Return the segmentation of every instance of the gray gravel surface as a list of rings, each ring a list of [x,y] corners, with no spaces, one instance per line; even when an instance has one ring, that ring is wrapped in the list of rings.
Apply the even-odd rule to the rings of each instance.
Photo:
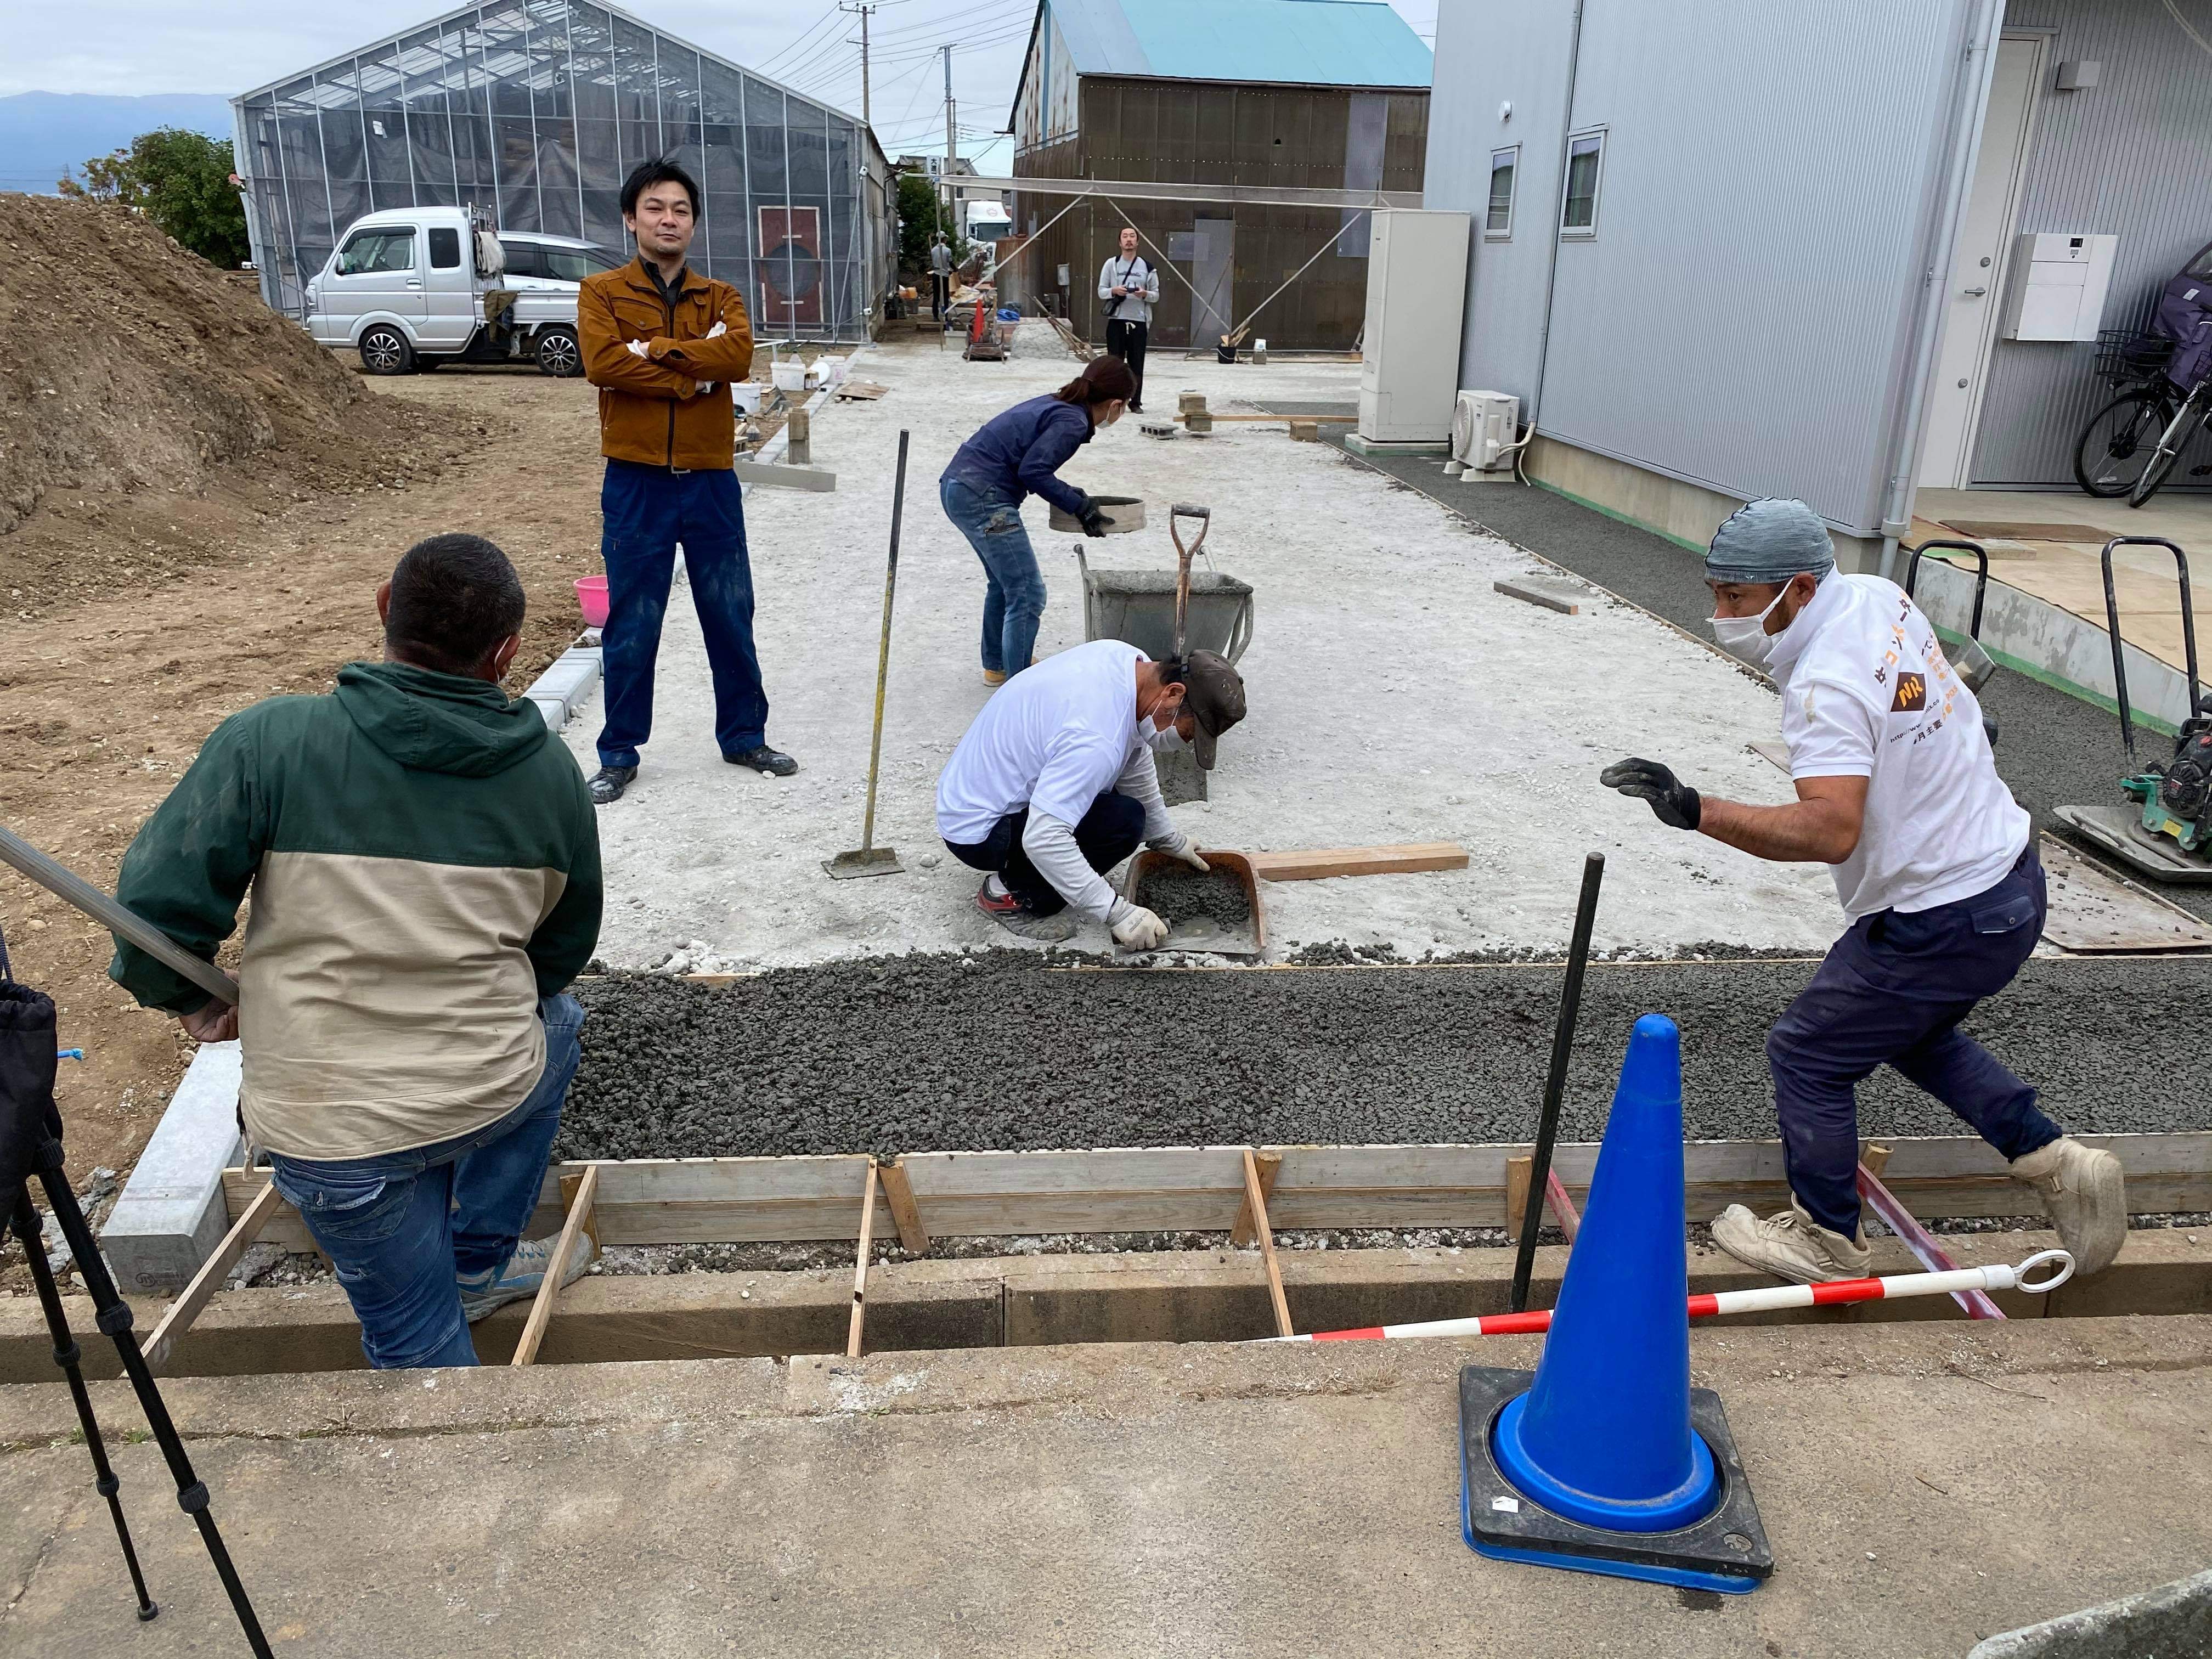
[[[1146,875],[1137,892],[1135,902],[1153,910],[1171,925],[1206,919],[1229,929],[1243,928],[1250,920],[1250,905],[1245,889],[1235,875],[1223,869],[1202,873],[1179,864],[1171,867],[1156,867]]]
[[[1368,465],[1425,495],[1505,542],[1527,549],[1703,637],[1709,611],[1698,554],[1633,526],[1612,519],[1547,489],[1504,484],[1467,485],[1443,476],[1441,456],[1352,457],[1346,464]],[[2040,830],[2051,830],[2099,863],[2121,868],[2051,817],[2060,804],[2120,804],[2117,781],[2130,769],[2115,715],[2023,675],[2001,668],[1979,699],[2001,729],[1996,751],[1999,771]],[[2166,886],[2158,891],[2201,917],[2212,921],[2212,887]],[[2139,754],[2146,763],[2171,753],[2170,740],[2144,732]],[[1274,405],[1282,413],[1348,412],[1352,406]],[[1694,780],[1696,756],[1657,756]],[[1341,448],[1341,433],[1324,439]]]
[[[556,1154],[580,1158],[1218,1144],[1506,1141],[1531,1136],[1563,975],[1559,969],[1522,966],[1204,971],[1045,967],[1031,952],[888,957],[779,971],[715,988],[643,975],[584,981],[575,989],[589,1013]],[[2086,1133],[2212,1127],[2202,1054],[2212,961],[2037,959],[1968,1026],[2033,1085],[2062,1124]],[[1642,1012],[1666,1012],[1684,1029],[1686,1133],[1696,1139],[1771,1137],[1776,1128],[1761,1046],[1771,1021],[1814,971],[1810,963],[1747,961],[1675,965],[1593,964],[1562,1126],[1568,1139],[1598,1139],[1630,1026]],[[1963,1133],[1959,1120],[1892,1073],[1862,1086],[1862,1129],[1869,1133]]]

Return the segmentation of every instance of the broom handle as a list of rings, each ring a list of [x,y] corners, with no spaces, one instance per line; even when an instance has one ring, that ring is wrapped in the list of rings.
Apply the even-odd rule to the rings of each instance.
[[[886,700],[887,680],[896,568],[909,439],[908,430],[900,430],[880,638],[878,671],[861,850],[871,851],[877,795],[879,759]]]
[[[228,974],[185,951],[167,935],[8,830],[0,826],[0,859],[116,934],[151,955],[225,1004],[235,1006],[240,1000],[238,984]]]

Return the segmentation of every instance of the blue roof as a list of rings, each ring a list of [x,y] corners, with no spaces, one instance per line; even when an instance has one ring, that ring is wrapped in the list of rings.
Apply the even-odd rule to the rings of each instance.
[[[1430,88],[1433,53],[1385,0],[1042,0],[1039,9],[1059,27],[1078,73],[1175,79],[1341,86]]]

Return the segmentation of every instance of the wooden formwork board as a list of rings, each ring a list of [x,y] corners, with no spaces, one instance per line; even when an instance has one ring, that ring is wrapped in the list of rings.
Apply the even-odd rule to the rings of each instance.
[[[911,1153],[898,1159],[921,1228],[934,1237],[1067,1232],[1228,1231],[1246,1203],[1243,1146],[1049,1152]],[[853,1156],[611,1161],[601,1164],[593,1215],[603,1245],[857,1239],[871,1159]],[[1266,1206],[1272,1227],[1284,1229],[1505,1226],[1509,1160],[1528,1152],[1524,1144],[1269,1147],[1250,1149],[1281,1158]],[[2033,1214],[2036,1205],[1989,1146],[1973,1137],[1883,1138],[1893,1150],[1883,1182],[1922,1218]],[[2136,1213],[2212,1210],[2212,1131],[2078,1138],[2116,1152],[2127,1170],[2129,1208]],[[1776,1210],[1789,1201],[1779,1141],[1716,1141],[1686,1146],[1686,1206],[1691,1221],[1709,1220],[1732,1201]],[[1577,1205],[1585,1201],[1599,1147],[1592,1142],[1558,1146],[1553,1167]],[[546,1235],[562,1224],[561,1179],[586,1167],[568,1164],[551,1169],[529,1233]],[[295,1250],[313,1248],[296,1212],[285,1204],[270,1215],[260,1236]],[[235,1218],[268,1182],[267,1171],[230,1170],[224,1176],[225,1200]]]

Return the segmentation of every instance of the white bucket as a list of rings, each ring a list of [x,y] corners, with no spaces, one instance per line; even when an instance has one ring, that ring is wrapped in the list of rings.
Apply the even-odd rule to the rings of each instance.
[[[776,390],[786,392],[799,392],[805,389],[807,373],[805,364],[795,359],[788,362],[779,360],[771,364],[772,384]]]
[[[748,380],[732,383],[732,392],[736,409],[746,414],[757,414],[761,407],[764,389],[759,382]]]
[[[811,367],[820,385],[834,386],[842,383],[847,371],[847,360],[843,356],[826,355],[817,359]]]

